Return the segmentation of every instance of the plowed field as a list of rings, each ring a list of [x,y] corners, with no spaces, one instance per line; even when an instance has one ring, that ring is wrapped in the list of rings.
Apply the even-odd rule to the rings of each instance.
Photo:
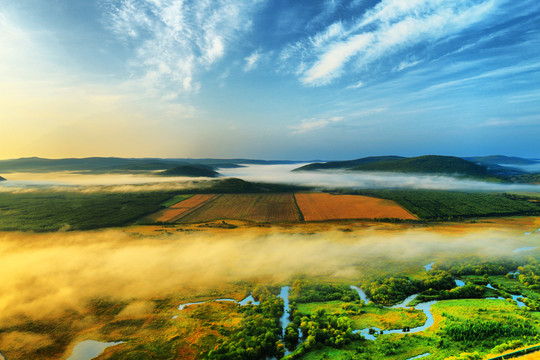
[[[305,221],[318,221],[348,219],[374,219],[387,218],[410,219],[417,219],[416,217],[392,201],[357,195],[333,195],[325,193],[314,193],[312,194],[295,194],[296,199],[298,206],[304,217]]]
[[[209,201],[217,195],[202,194],[198,194],[191,197],[185,200],[179,202],[173,205],[166,209],[160,211],[152,216],[152,220],[159,222],[174,222],[188,212],[199,207],[205,203]]]
[[[194,223],[225,219],[236,220],[242,220],[258,222],[295,222],[301,220],[292,194],[225,194],[216,198],[197,209],[182,217],[178,222],[187,223]]]

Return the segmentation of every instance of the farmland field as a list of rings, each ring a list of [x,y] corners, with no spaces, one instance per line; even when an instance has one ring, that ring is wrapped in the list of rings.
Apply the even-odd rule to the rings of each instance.
[[[315,194],[297,194],[295,195],[298,206],[306,221],[319,221],[345,219],[363,219],[367,218],[371,219],[384,218],[416,219],[416,217],[392,201],[378,199],[370,197],[354,195],[333,195],[325,193],[317,193]]]
[[[200,206],[214,198],[217,195],[205,194],[197,194],[199,195],[194,195],[184,200],[178,202],[174,204],[168,208],[160,211],[152,215],[151,219],[158,222],[173,222],[191,210],[195,209]]]
[[[225,219],[236,220],[242,220],[260,222],[296,222],[300,220],[300,215],[295,204],[293,194],[223,194],[181,218],[178,222],[187,223],[202,222]]]

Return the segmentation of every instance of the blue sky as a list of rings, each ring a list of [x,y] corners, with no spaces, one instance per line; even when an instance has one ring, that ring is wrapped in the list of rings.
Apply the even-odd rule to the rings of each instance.
[[[167,157],[242,157],[276,159],[348,159],[371,155],[395,154],[409,156],[426,154],[469,155],[504,154],[540,158],[540,2],[533,0],[382,0],[321,1],[247,0],[0,0],[0,123],[1,159],[23,156],[64,157],[98,156]]]

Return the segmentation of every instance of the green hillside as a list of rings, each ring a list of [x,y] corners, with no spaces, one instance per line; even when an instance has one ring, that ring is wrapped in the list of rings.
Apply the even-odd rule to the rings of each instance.
[[[463,159],[474,162],[486,164],[491,164],[524,165],[532,165],[537,163],[536,161],[524,158],[518,157],[509,156],[501,155],[493,155],[489,156],[467,157],[463,158]]]
[[[208,167],[203,166],[189,165],[181,165],[163,171],[157,174],[163,176],[176,176],[199,177],[216,177],[220,175],[219,173],[215,171]]]
[[[392,160],[403,159],[403,157],[397,156],[372,156],[353,160],[343,161],[333,161],[322,163],[316,163],[308,164],[293,170],[294,171],[309,171],[320,170],[343,169],[350,169],[357,166],[364,164],[369,164],[387,160]]]
[[[396,172],[419,173],[444,174],[448,174],[452,175],[456,174],[473,176],[478,177],[485,177],[489,175],[487,168],[485,167],[457,157],[432,155],[428,155],[417,157],[392,160],[386,160],[360,165],[350,169],[354,171],[381,171]]]

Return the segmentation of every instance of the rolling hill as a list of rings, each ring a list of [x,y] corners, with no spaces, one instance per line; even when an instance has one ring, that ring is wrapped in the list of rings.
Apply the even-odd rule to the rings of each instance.
[[[538,162],[530,159],[528,159],[519,157],[515,157],[502,155],[493,155],[489,156],[465,157],[463,159],[477,163],[488,164],[494,164],[499,165],[503,164],[508,165],[532,165]]]
[[[183,165],[207,166],[213,168],[230,168],[241,167],[241,164],[262,164],[266,165],[275,164],[293,164],[298,162],[290,161],[275,161],[244,159],[220,159],[206,158],[202,159],[184,158],[130,158],[108,157],[70,158],[55,159],[51,159],[35,157],[29,157],[25,158],[0,160],[0,172],[8,173],[11,172],[33,172],[37,173],[63,171],[101,173],[164,170]]]
[[[388,156],[370,157],[347,161],[336,161],[324,163],[320,163],[308,164],[292,171],[309,171],[338,169],[354,171],[406,172],[411,173],[448,174],[452,175],[457,174],[478,177],[486,177],[490,175],[488,168],[484,165],[478,164],[456,157],[450,156],[427,155],[417,157],[407,158],[396,156]]]
[[[349,169],[355,171],[381,171],[396,172],[419,173],[462,175],[466,175],[480,177],[488,176],[489,172],[486,166],[477,164],[471,162],[457,157],[432,155],[426,155],[417,157],[392,160],[384,160],[360,165]]]
[[[397,156],[372,156],[353,160],[343,161],[333,161],[322,163],[316,163],[308,164],[293,170],[294,171],[308,171],[321,170],[344,169],[350,169],[357,166],[388,160],[393,160],[404,159],[403,157]]]
[[[163,176],[176,176],[197,177],[217,177],[221,175],[210,168],[205,166],[187,165],[180,165],[182,166],[177,166],[163,171],[158,173],[158,175]]]

